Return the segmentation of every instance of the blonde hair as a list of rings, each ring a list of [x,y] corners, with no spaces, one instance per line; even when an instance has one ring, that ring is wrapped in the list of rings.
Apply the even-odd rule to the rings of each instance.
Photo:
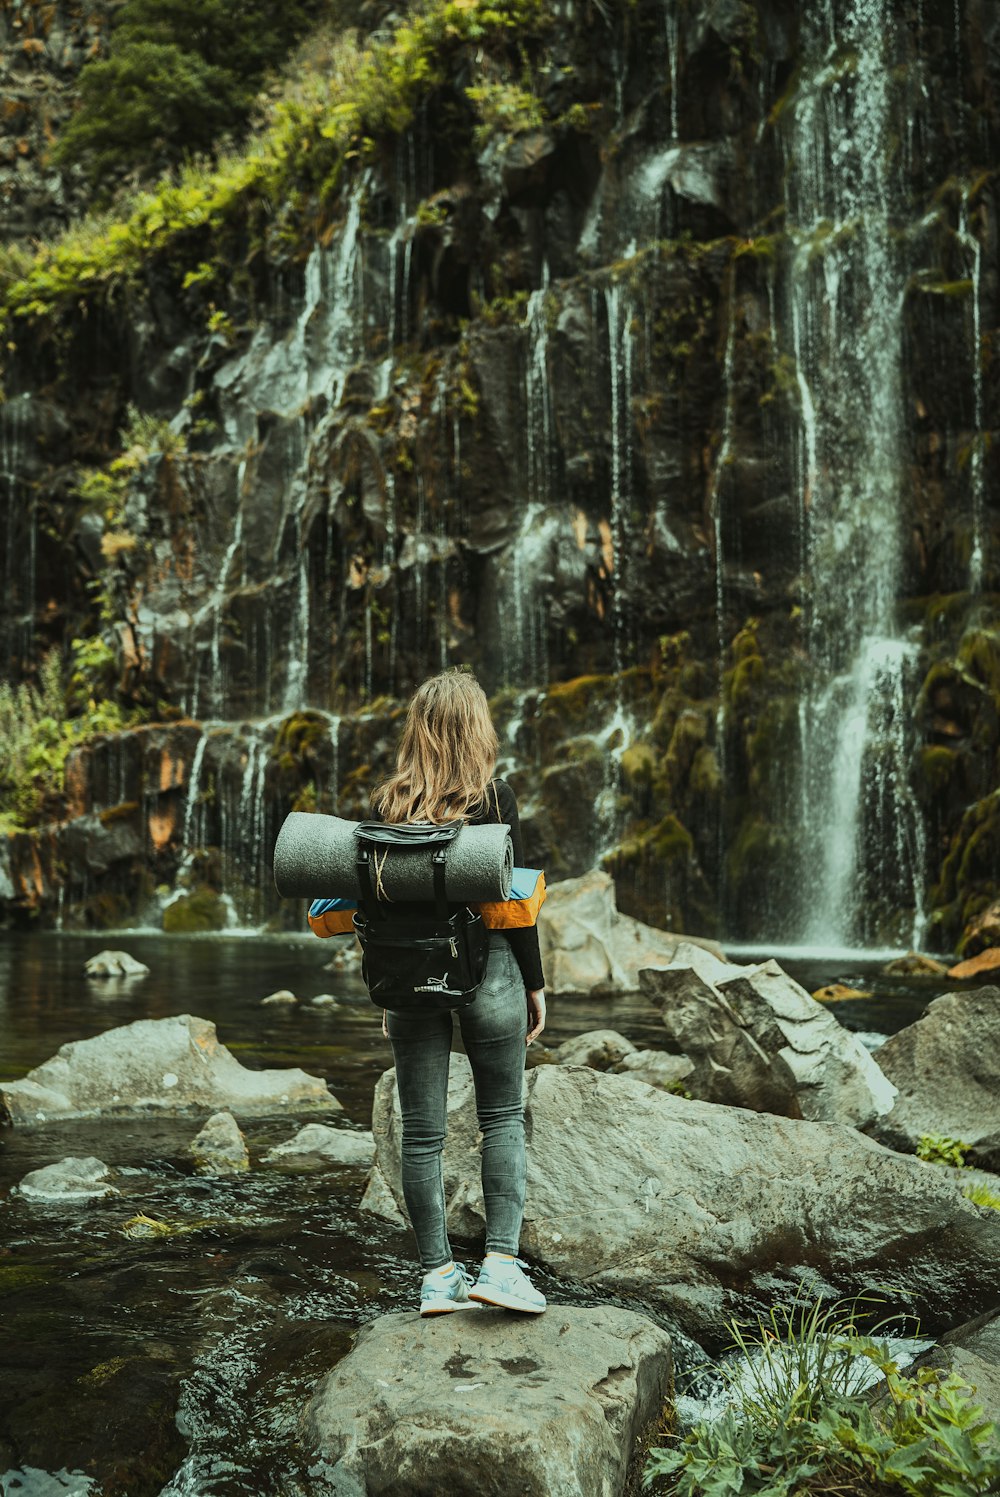
[[[454,667],[425,681],[411,699],[397,755],[395,772],[372,792],[371,805],[387,823],[427,820],[437,822],[463,818],[486,800],[488,786],[497,760],[498,742],[485,693],[473,675]]]

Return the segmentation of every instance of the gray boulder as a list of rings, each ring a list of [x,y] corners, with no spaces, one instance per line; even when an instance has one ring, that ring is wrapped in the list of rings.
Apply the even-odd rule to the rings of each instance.
[[[244,1067],[217,1039],[215,1023],[186,1014],[167,1018],[139,1020],[92,1037],[63,1044],[55,1056],[16,1081],[0,1083],[0,1116],[18,1125],[94,1116],[142,1114],[177,1115],[226,1108],[240,1116],[255,1116],[284,1111],[336,1111],[341,1107],[321,1079],[296,1068],[253,1070]]]
[[[587,1031],[564,1042],[552,1051],[552,1059],[560,1065],[586,1065],[605,1071],[612,1069],[637,1048],[619,1032],[609,1029]]]
[[[854,1294],[884,1285],[891,1304],[914,1311],[931,1334],[1000,1301],[1000,1212],[974,1206],[963,1194],[958,1174],[893,1153],[851,1127],[795,1120],[683,1099],[622,1075],[550,1065],[527,1072],[528,1189],[522,1248],[550,1268],[617,1291],[649,1295],[667,1304],[686,1330],[697,1337],[717,1338],[727,1317],[756,1312],[803,1283],[821,1293]],[[444,1173],[449,1228],[456,1239],[482,1243],[484,1221],[472,1077],[466,1058],[453,1054]],[[400,1125],[391,1070],[377,1084],[373,1118],[377,1155],[364,1205],[376,1211],[387,1196],[403,1211],[399,1166]]]
[[[309,1158],[349,1166],[370,1166],[374,1153],[374,1141],[371,1133],[331,1127],[320,1123],[310,1123],[301,1128],[291,1139],[268,1150],[262,1157],[262,1162],[272,1163]]]
[[[350,1353],[321,1381],[303,1415],[303,1435],[329,1465],[332,1490],[345,1497],[441,1493],[464,1497],[619,1497],[644,1430],[659,1417],[673,1385],[669,1335],[644,1316],[614,1307],[584,1308],[553,1305],[541,1317],[514,1317],[499,1311],[481,1310],[422,1320],[416,1311],[388,1314],[362,1328]]]
[[[934,1134],[959,1139],[974,1146],[969,1158],[989,1170],[1000,1171],[1000,988],[989,986],[972,991],[948,993],[932,1001],[918,1021],[889,1038],[878,1052],[879,1066],[899,1090],[892,1110],[877,1124],[876,1135],[887,1146],[913,1153],[922,1134]]]
[[[538,933],[547,989],[550,993],[639,991],[639,968],[666,965],[671,961],[680,938],[618,912],[612,877],[596,868],[581,877],[552,884],[538,917]],[[714,942],[693,942],[721,956],[721,952]]]
[[[684,1082],[694,1098],[815,1121],[836,1121],[863,1128],[891,1109],[896,1091],[860,1041],[773,960],[745,968],[717,959],[698,946],[681,942],[669,967],[640,972],[641,991],[661,1009],[670,1049],[688,1056],[693,1065]]]
[[[105,950],[85,961],[85,971],[87,976],[96,978],[111,977],[136,977],[148,975],[150,968],[126,952],[114,950]]]
[[[661,1051],[647,1050],[633,1050],[612,1068],[616,1073],[625,1075],[653,1086],[669,1090],[683,1089],[683,1093],[689,1093],[688,1080],[694,1069],[693,1062],[685,1055],[676,1055]]]
[[[81,1157],[68,1157],[30,1172],[12,1189],[12,1193],[40,1201],[82,1202],[120,1194],[118,1188],[110,1183],[113,1172],[106,1163],[93,1156]]]
[[[250,1160],[246,1140],[231,1112],[224,1111],[212,1114],[189,1145],[198,1173],[210,1175],[225,1175],[244,1172],[250,1169]]]

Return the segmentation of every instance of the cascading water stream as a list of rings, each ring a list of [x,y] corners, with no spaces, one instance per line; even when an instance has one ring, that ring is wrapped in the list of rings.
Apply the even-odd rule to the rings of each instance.
[[[969,590],[978,593],[983,587],[983,539],[985,496],[984,469],[984,427],[981,316],[981,270],[982,248],[978,236],[970,231],[968,219],[968,198],[964,193],[961,204],[958,233],[959,242],[970,252],[972,277],[972,370],[974,401],[974,428],[971,438],[968,462],[972,528],[969,573]]]
[[[632,479],[632,396],[633,374],[632,306],[627,300],[623,308],[623,287],[614,281],[605,287],[610,379],[611,473],[610,518],[614,562],[612,620],[614,671],[618,677],[626,664],[626,604],[629,582],[629,552],[631,541]]]
[[[797,917],[799,935],[809,943],[845,945],[902,930],[870,877],[875,790],[892,801],[891,818],[909,827],[914,807],[905,787],[907,756],[903,751],[894,774],[880,778],[871,768],[879,724],[891,718],[903,736],[910,726],[902,690],[905,649],[899,638],[895,605],[901,569],[901,336],[905,270],[893,231],[902,196],[885,147],[891,128],[892,51],[897,23],[888,0],[828,0],[823,12],[803,15],[805,63],[784,133],[788,229],[787,324],[791,331],[801,412],[798,471],[807,585],[805,641],[811,666],[801,713],[801,826],[796,837],[803,902]],[[923,870],[914,854],[903,900],[919,910]]]

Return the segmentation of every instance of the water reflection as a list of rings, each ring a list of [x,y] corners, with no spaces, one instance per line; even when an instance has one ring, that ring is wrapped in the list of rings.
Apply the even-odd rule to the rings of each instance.
[[[203,1117],[80,1120],[0,1131],[0,1474],[0,1492],[46,1497],[55,1492],[101,1497],[316,1497],[329,1489],[296,1436],[297,1420],[314,1382],[345,1353],[359,1324],[389,1310],[413,1307],[417,1278],[408,1234],[358,1211],[365,1171],[354,1168],[261,1164],[261,1155],[296,1132],[300,1119],[286,1115],[240,1121],[252,1159],[249,1173],[219,1178],[196,1175],[187,1149]],[[248,1067],[297,1066],[324,1079],[345,1110],[309,1119],[349,1128],[369,1126],[374,1085],[391,1058],[376,1012],[356,978],[326,970],[330,945],[284,937],[246,940],[138,936],[114,939],[151,968],[141,981],[88,981],[82,965],[107,942],[105,937],[8,936],[0,945],[0,1076],[12,1080],[54,1055],[60,1045],[134,1020],[189,1013],[215,1021],[220,1039]],[[591,1028],[615,1027],[642,1048],[658,1046],[663,1031],[655,1010],[639,995],[606,999],[554,998],[546,1038],[551,1045]],[[95,1156],[116,1170],[119,1195],[76,1205],[30,1202],[9,1192],[28,1171],[69,1156]],[[911,992],[905,999],[839,1005],[838,1015],[859,1028],[894,1028],[913,1017],[921,998]],[[553,1302],[607,1303],[611,1297],[536,1269],[535,1280]],[[702,1362],[701,1350],[673,1329],[656,1303],[620,1298],[673,1330],[680,1369]],[[164,1237],[131,1239],[121,1229],[137,1211],[182,1230]],[[260,1006],[263,996],[287,986],[304,1001],[292,1007]],[[307,1000],[331,991],[338,1008],[313,1010]],[[826,967],[821,981],[845,976]]]

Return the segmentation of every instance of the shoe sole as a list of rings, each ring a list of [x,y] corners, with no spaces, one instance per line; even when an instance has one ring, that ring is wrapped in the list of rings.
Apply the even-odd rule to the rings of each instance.
[[[532,1306],[499,1289],[471,1289],[469,1298],[480,1303],[530,1314],[539,1314],[545,1311],[547,1305]]]
[[[421,1307],[419,1313],[423,1317],[452,1313],[458,1311],[477,1309],[481,1306],[470,1301],[452,1303],[430,1307]]]

